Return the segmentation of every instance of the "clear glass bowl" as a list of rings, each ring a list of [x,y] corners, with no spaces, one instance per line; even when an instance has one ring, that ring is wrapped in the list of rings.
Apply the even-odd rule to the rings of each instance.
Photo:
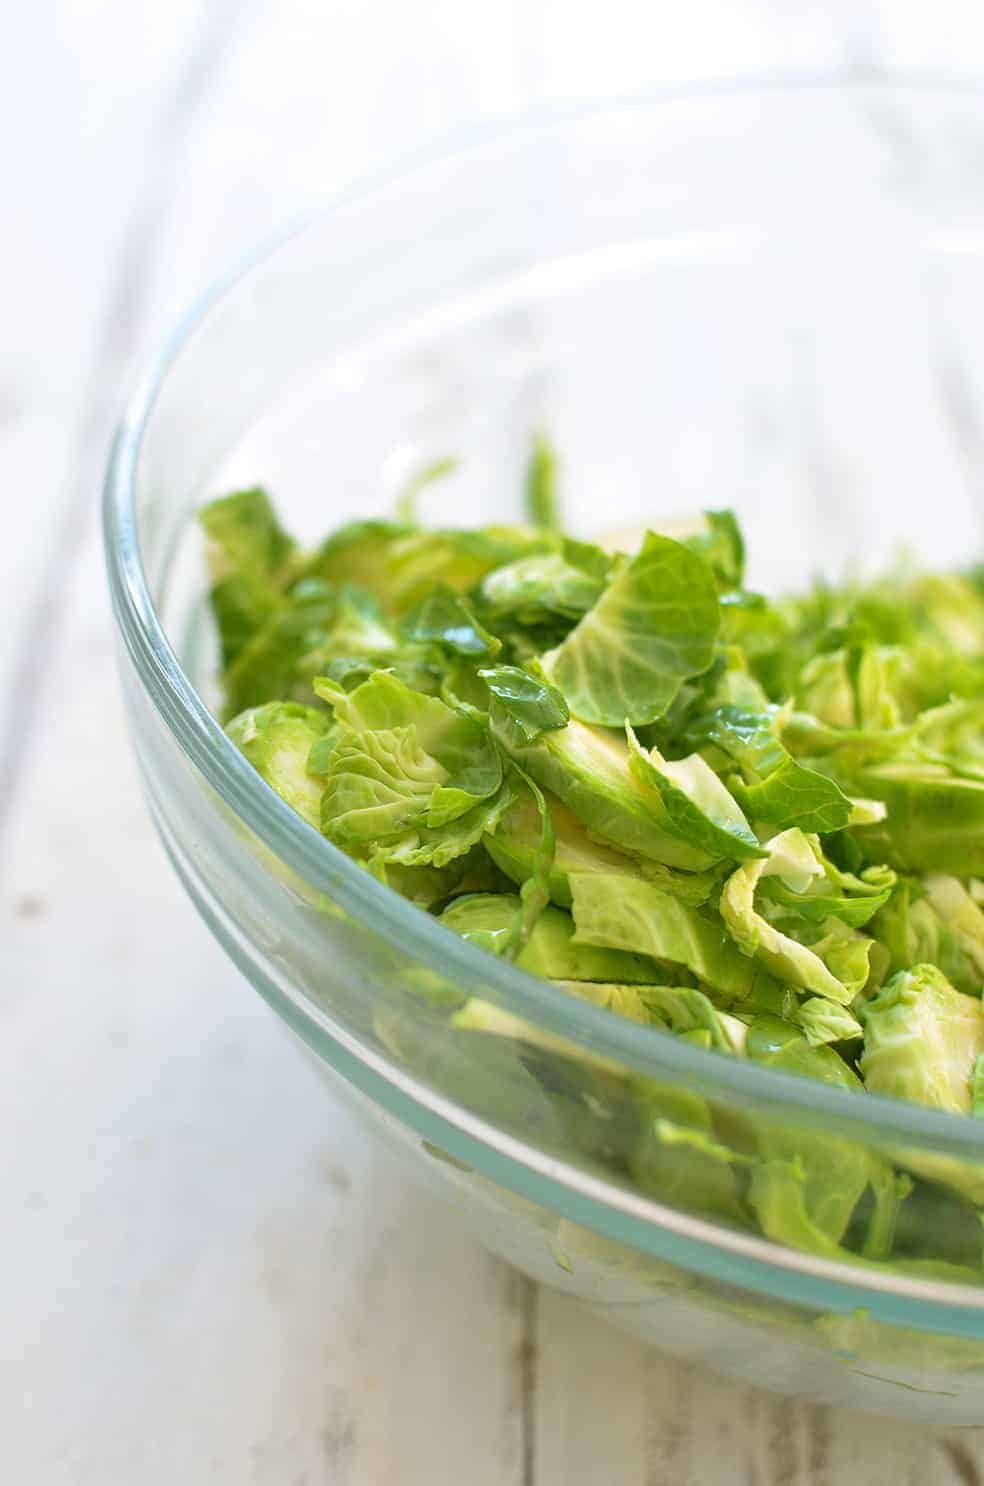
[[[816,1131],[873,1158],[984,1177],[984,1128],[971,1120],[845,1092],[700,1050],[571,998],[466,944],[362,872],[279,801],[228,741],[209,711],[215,660],[194,511],[203,498],[240,484],[266,483],[301,536],[312,539],[347,517],[385,514],[407,469],[451,451],[462,469],[427,495],[426,518],[462,524],[517,517],[530,427],[547,427],[561,452],[568,523],[582,532],[702,506],[735,505],[746,527],[757,586],[790,587],[817,571],[879,564],[905,544],[930,563],[963,561],[980,550],[981,385],[984,372],[984,109],[974,92],[870,83],[685,92],[480,137],[452,156],[423,162],[341,200],[210,293],[163,352],[128,411],[113,452],[105,499],[107,550],[133,734],[155,823],[196,906],[238,965],[319,1066],[494,1250],[642,1338],[736,1376],[822,1401],[974,1425],[984,1396],[984,1285],[976,1287],[947,1187],[927,1182],[904,1213],[906,1268],[788,1247],[728,1214],[696,1154],[641,1162],[615,1106],[593,1096],[588,1067],[610,1093],[625,1073],[643,1074],[670,1099],[700,1095],[720,1143],[773,1139],[795,1165]],[[446,1009],[468,994],[515,1013],[562,1044],[544,1053],[557,1096],[547,1101],[510,1042],[479,1033],[448,1035]],[[941,1253],[961,1257],[961,1271],[937,1266]],[[564,1056],[565,1042],[596,1060]]]

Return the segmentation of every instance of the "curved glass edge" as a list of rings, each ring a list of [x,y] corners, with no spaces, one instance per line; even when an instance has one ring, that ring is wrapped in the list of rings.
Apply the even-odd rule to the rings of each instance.
[[[262,243],[216,281],[182,319],[144,375],[124,415],[112,447],[104,488],[104,542],[111,594],[124,645],[154,705],[185,754],[237,816],[294,870],[389,942],[410,946],[414,955],[458,977],[464,985],[578,1045],[601,1050],[639,1072],[692,1076],[713,1089],[835,1118],[864,1135],[912,1140],[970,1159],[984,1159],[984,1128],[966,1118],[869,1095],[863,1098],[770,1069],[762,1069],[666,1038],[653,1029],[624,1022],[602,1009],[557,995],[551,986],[471,946],[359,869],[346,855],[307,825],[264,783],[229,740],[184,673],[159,621],[146,581],[136,528],[135,481],[144,430],[168,372],[210,312],[250,273],[305,230],[399,180],[511,137],[518,140],[543,130],[713,94],[795,94],[807,89],[844,96],[869,90],[984,96],[984,82],[947,73],[887,74],[874,72],[845,79],[781,74],[756,80],[682,86],[572,110],[545,110],[507,127],[488,126],[469,132],[456,149],[424,152],[361,184]],[[305,996],[287,997],[279,990],[275,1004],[296,1031],[306,1025],[336,1042],[342,1035]],[[801,1270],[827,1261],[806,1261],[761,1241],[763,1248]],[[971,1288],[904,1282],[912,1295],[938,1289],[949,1296]],[[650,1224],[671,1211],[639,1198]],[[384,1081],[395,1090],[405,1076],[391,1064]],[[443,1102],[418,1087],[421,1108]],[[539,1154],[528,1148],[523,1164],[535,1167]],[[367,1062],[367,1048],[345,1054]]]
[[[188,872],[163,820],[154,816],[166,853],[200,915],[237,967],[284,1022],[333,1071],[420,1136],[502,1186],[608,1238],[714,1280],[820,1310],[848,1314],[864,1307],[874,1319],[898,1327],[916,1327],[974,1340],[984,1338],[984,1289],[869,1270],[785,1248],[759,1236],[726,1228],[600,1178],[527,1145],[421,1084],[414,1076],[368,1048],[319,1007],[310,1016],[247,954],[236,926]]]

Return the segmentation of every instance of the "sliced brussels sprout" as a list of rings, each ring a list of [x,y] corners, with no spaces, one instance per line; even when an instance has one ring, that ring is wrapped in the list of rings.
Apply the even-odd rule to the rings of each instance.
[[[331,743],[335,731],[327,712],[290,702],[270,702],[243,712],[228,724],[226,730],[230,738],[271,787],[312,826],[319,829],[323,781],[308,768],[312,747]]]

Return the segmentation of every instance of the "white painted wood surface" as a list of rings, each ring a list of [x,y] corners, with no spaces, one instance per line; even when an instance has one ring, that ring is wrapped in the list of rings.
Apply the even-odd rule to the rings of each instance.
[[[0,58],[0,154],[5,178],[4,334],[0,348],[0,455],[5,501],[0,556],[0,1107],[3,1232],[0,1277],[0,1455],[4,1479],[32,1486],[451,1486],[878,1486],[889,1481],[964,1486],[984,1478],[984,1436],[942,1435],[796,1405],[704,1378],[641,1350],[494,1261],[403,1182],[330,1101],[195,919],[150,831],[122,729],[98,541],[96,495],[113,416],[134,367],[178,308],[229,255],[303,205],[392,154],[541,101],[611,93],[649,81],[779,66],[813,67],[875,59],[946,66],[984,57],[984,30],[968,6],[897,4],[698,3],[665,11],[638,0],[595,5],[564,0],[437,0],[411,7],[375,0],[282,0],[276,7],[222,0],[47,0],[5,13]]]

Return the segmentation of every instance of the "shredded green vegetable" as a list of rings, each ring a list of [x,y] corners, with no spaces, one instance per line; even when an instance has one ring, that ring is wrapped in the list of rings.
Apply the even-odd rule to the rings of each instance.
[[[743,538],[730,512],[708,512],[681,541],[649,529],[625,552],[559,530],[554,451],[538,434],[527,470],[528,525],[431,531],[414,524],[412,493],[454,466],[437,460],[401,502],[400,520],[350,523],[306,553],[286,534],[263,490],[239,491],[204,508],[229,734],[263,777],[316,830],[443,920],[449,929],[598,1006],[709,1050],[840,1086],[979,1117],[984,1103],[984,587],[978,574],[900,574],[773,599],[745,590]],[[984,1202],[984,1171],[906,1150],[876,1153],[824,1133],[741,1124],[697,1092],[660,1088],[475,999],[448,1012],[443,1034],[520,1058],[511,1083],[565,1141],[662,1197],[820,1253],[902,1262],[908,1230],[899,1209],[926,1193],[962,1212]],[[602,1138],[589,1120],[601,1108],[609,1123]],[[939,1262],[955,1258],[940,1235]]]

